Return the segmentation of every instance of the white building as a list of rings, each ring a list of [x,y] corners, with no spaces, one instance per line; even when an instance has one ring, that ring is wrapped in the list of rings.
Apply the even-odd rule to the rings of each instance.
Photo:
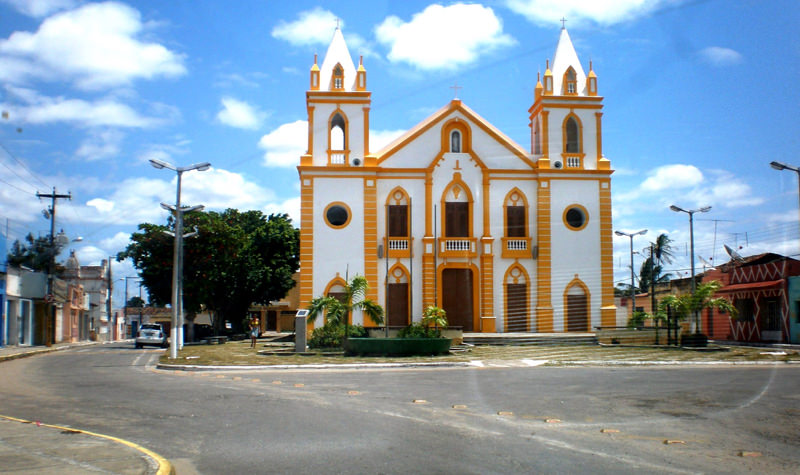
[[[371,285],[369,296],[386,308],[390,326],[401,326],[420,319],[427,305],[443,306],[451,325],[478,332],[536,331],[541,332],[588,331],[595,326],[616,324],[612,277],[611,164],[602,154],[601,123],[603,102],[591,64],[586,75],[566,30],[562,28],[552,65],[548,62],[543,78],[534,85],[534,102],[520,120],[527,120],[532,132],[529,149],[517,144],[456,98],[382,150],[373,151],[369,143],[371,93],[367,89],[367,73],[362,61],[355,67],[341,32],[337,29],[321,66],[314,59],[306,98],[309,124],[307,153],[301,157],[298,169],[301,188],[301,254],[300,303],[304,308],[313,297],[338,293],[348,276],[363,274]],[[357,313],[352,322],[372,325]]]

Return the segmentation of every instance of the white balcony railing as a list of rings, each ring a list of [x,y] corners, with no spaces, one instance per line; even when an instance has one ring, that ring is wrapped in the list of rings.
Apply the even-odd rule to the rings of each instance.
[[[389,250],[398,250],[403,251],[408,250],[409,246],[409,240],[404,238],[405,239],[388,239],[388,246]]]
[[[528,248],[528,239],[508,239],[506,242],[506,249],[510,251],[526,251]]]

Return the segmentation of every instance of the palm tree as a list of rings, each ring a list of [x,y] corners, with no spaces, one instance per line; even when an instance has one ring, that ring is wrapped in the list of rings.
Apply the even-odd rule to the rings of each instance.
[[[663,298],[659,304],[659,310],[662,315],[666,314],[668,306],[679,320],[684,320],[693,314],[695,318],[695,329],[699,328],[699,313],[706,308],[714,308],[728,312],[732,317],[736,317],[736,309],[727,299],[720,297],[714,298],[715,293],[723,286],[719,281],[712,281],[699,284],[693,294],[684,294],[679,296],[673,295],[669,295]]]
[[[347,326],[350,320],[350,314],[355,310],[361,310],[377,325],[383,324],[384,310],[380,305],[370,299],[366,298],[369,283],[365,277],[357,275],[345,285],[344,297],[339,298],[332,296],[318,297],[312,300],[309,307],[308,322],[314,322],[319,314],[325,313],[328,323],[336,325],[345,325],[345,335],[347,335]]]
[[[663,233],[658,235],[656,240],[653,244],[653,252],[656,263],[660,266],[671,263],[675,256],[672,252],[671,242],[674,241],[665,234]]]
[[[671,263],[674,258],[671,244],[673,240],[669,238],[667,234],[662,233],[658,235],[655,242],[651,243],[649,250],[650,254],[641,266],[639,276],[639,289],[644,292],[651,291],[655,284],[669,281],[671,274],[669,273],[663,274],[664,265]]]

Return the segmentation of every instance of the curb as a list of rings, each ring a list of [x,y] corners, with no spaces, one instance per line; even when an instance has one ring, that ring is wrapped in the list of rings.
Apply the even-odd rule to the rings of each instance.
[[[175,469],[168,460],[152,451],[129,441],[108,435],[96,433],[80,429],[62,426],[47,424],[39,422],[35,422],[8,416],[0,415],[0,418],[25,424],[34,424],[63,431],[77,432],[94,437],[105,439],[135,449],[151,459],[155,460],[158,465],[157,475],[175,475]]]
[[[102,344],[99,342],[87,342],[83,343],[74,343],[72,344],[54,347],[37,348],[9,355],[0,355],[0,363],[7,361],[54,352],[76,347],[88,346]]]
[[[237,366],[231,365],[224,366],[218,365],[184,365],[159,363],[155,368],[160,370],[181,371],[231,371],[274,370],[317,369],[372,369],[403,368],[450,367],[469,367],[473,365],[469,362],[452,362],[430,363],[419,362],[421,363],[363,363],[341,364],[307,364],[285,365],[241,365]]]
[[[154,369],[169,371],[185,371],[189,372],[208,371],[245,371],[296,370],[309,369],[313,370],[328,369],[361,369],[424,368],[484,368],[494,366],[493,364],[487,365],[484,360],[473,360],[465,362],[417,363],[374,363],[328,364],[284,365],[206,365],[187,365],[159,363]],[[654,366],[668,367],[681,366],[770,366],[782,364],[791,365],[800,364],[800,361],[632,361],[619,361],[583,360],[567,361],[545,360],[501,360],[510,363],[521,362],[525,364],[513,367],[558,366],[612,367],[633,366],[637,367]]]

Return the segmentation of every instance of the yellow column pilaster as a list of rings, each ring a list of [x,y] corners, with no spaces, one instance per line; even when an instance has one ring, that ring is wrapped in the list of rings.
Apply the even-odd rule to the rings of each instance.
[[[537,304],[536,308],[537,322],[537,332],[553,332],[553,308],[551,298],[552,287],[551,264],[551,193],[549,180],[540,180],[537,196],[537,240],[539,248],[537,262]]]
[[[300,242],[300,307],[303,308],[307,307],[313,298],[313,178],[306,178],[301,174],[300,178],[301,184],[301,219]],[[308,324],[309,335],[313,328],[313,324]]]
[[[378,279],[377,236],[377,190],[375,177],[368,177],[364,179],[364,249],[365,277],[369,284],[367,298],[377,301],[379,284]],[[366,327],[375,325],[370,319],[365,317],[363,324]]]
[[[613,282],[613,250],[612,227],[611,198],[611,187],[610,180],[606,179],[600,181],[599,186],[599,191],[601,262],[601,293],[602,297],[601,306],[601,326],[615,326],[616,322],[616,309],[614,301]]]

